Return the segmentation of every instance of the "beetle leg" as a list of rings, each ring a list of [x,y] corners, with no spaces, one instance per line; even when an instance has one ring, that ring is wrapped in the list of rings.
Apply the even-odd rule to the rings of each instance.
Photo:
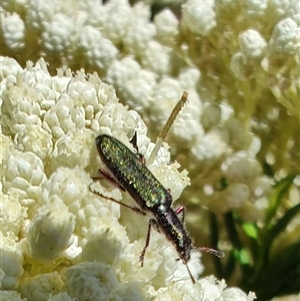
[[[137,138],[137,133],[136,130],[131,140],[130,141],[130,142],[134,147],[137,151],[138,153]]]
[[[136,150],[137,151],[137,155],[140,161],[144,164],[145,164],[145,158],[141,153],[140,155],[139,150],[137,144],[137,132],[135,132],[134,135],[130,141],[130,142]]]
[[[184,223],[185,215],[185,208],[184,206],[180,206],[174,210],[175,214],[177,215],[181,214],[181,222]]]
[[[154,219],[150,219],[148,225],[148,229],[147,233],[146,242],[139,259],[141,263],[141,267],[143,267],[145,253],[149,245],[151,232],[151,228],[152,226],[155,227],[159,232],[159,226],[156,220]]]
[[[137,213],[142,215],[146,215],[146,213],[144,211],[137,207],[133,206],[131,206],[122,202],[118,201],[114,199],[101,194],[100,193],[96,191],[91,189],[91,185],[90,184],[89,189],[91,192],[100,196],[114,202],[127,208],[132,210]]]
[[[112,176],[106,171],[102,169],[98,169],[99,173],[106,179],[114,185],[123,191],[125,191],[125,189],[121,184],[117,182],[113,176]],[[100,176],[96,177],[92,177],[93,180],[96,181],[102,179],[102,177],[98,177]]]

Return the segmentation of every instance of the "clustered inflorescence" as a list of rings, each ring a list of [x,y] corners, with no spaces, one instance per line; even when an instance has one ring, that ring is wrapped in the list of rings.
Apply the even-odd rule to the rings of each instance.
[[[92,193],[89,187],[102,164],[96,151],[95,138],[99,133],[113,135],[133,150],[129,140],[137,131],[139,152],[149,159],[155,139],[184,90],[188,92],[188,102],[175,120],[168,138],[171,148],[164,144],[154,161],[148,168],[176,200],[183,194],[180,202],[189,205],[187,217],[196,240],[201,242],[201,246],[208,244],[207,212],[200,211],[203,206],[218,216],[233,211],[245,222],[262,223],[267,210],[273,182],[291,173],[299,173],[299,120],[300,8],[297,0],[283,1],[188,0],[181,6],[180,17],[167,8],[151,16],[149,3],[140,2],[130,6],[127,0],[111,0],[104,4],[94,0],[81,1],[37,0],[17,1],[3,0],[1,4],[1,52],[0,70],[2,194],[0,200],[0,288],[5,300],[154,300],[194,300],[196,295],[201,300],[254,300],[254,295],[235,288],[226,288],[225,282],[212,277],[202,278],[193,286],[173,247],[160,233],[152,232],[150,244],[145,257],[144,267],[140,268],[139,257],[144,245],[148,220]],[[127,202],[132,202],[128,196],[105,181],[91,184],[102,195]],[[198,252],[193,252],[189,268],[198,277],[203,271]],[[295,179],[288,201],[295,204],[299,195],[299,178]],[[294,242],[299,223],[295,221],[286,233],[290,243]]]
[[[147,129],[138,114],[119,103],[112,86],[103,83],[95,73],[87,77],[81,70],[73,77],[69,69],[65,74],[61,69],[53,78],[48,72],[46,64],[42,59],[35,65],[28,63],[26,69],[22,69],[14,59],[2,58],[2,133],[1,138],[2,160],[1,235],[1,289],[8,300],[40,300],[151,300],[154,296],[158,301],[185,295],[189,299],[211,287],[215,296],[230,294],[240,296],[246,300],[253,300],[253,295],[247,296],[237,289],[224,290],[225,284],[212,277],[201,280],[193,286],[182,263],[176,261],[177,255],[172,246],[158,233],[153,233],[143,269],[138,262],[147,231],[147,219],[129,211],[121,215],[119,206],[89,191],[92,175],[96,175],[101,163],[97,155],[94,140],[97,133],[106,133],[117,137],[130,146],[128,137],[137,131],[139,139],[139,146],[147,158],[154,146],[146,136]],[[170,153],[163,147],[150,168],[158,179],[171,190],[174,197],[178,197],[189,182],[186,171],[179,173],[177,163],[170,164]],[[108,197],[120,199],[121,195],[118,188],[101,186],[94,182],[93,187]],[[197,275],[203,270],[196,252],[191,259],[191,270]]]

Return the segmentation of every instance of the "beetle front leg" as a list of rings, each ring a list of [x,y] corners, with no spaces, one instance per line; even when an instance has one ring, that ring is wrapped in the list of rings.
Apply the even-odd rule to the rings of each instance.
[[[147,233],[146,242],[141,254],[139,260],[141,263],[141,267],[143,267],[145,253],[149,245],[151,232],[151,228],[152,226],[156,228],[157,231],[159,231],[159,226],[156,220],[154,219],[150,219],[148,225],[148,229]]]

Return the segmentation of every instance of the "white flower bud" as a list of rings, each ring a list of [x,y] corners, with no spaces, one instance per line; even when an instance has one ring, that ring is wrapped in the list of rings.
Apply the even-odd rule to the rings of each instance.
[[[122,90],[122,89],[126,84],[129,80],[136,78],[137,78],[141,68],[137,61],[130,57],[126,57],[120,61],[115,60],[111,65],[108,70],[106,74],[106,81],[111,84],[115,86],[118,90]]]
[[[58,272],[48,273],[35,275],[34,277],[24,278],[22,284],[21,282],[20,290],[23,296],[33,301],[44,300],[53,300],[47,298],[58,293],[63,289],[64,284],[61,276]]]
[[[16,290],[19,285],[19,281],[24,272],[23,267],[23,255],[21,250],[20,245],[15,242],[15,237],[4,236],[0,230],[0,242],[1,240],[0,249],[0,288],[2,294],[2,290]]]
[[[21,153],[15,150],[9,154],[5,163],[4,162],[3,178],[2,182],[5,189],[5,191],[14,192],[18,194],[19,201],[22,205],[26,207],[30,207],[34,201],[38,200],[41,189],[41,185],[46,181],[46,177],[44,173],[44,166],[42,160],[34,154],[30,152]]]
[[[214,104],[208,103],[203,108],[201,116],[201,123],[204,127],[205,128],[209,128],[216,125],[220,122],[221,118],[221,109],[219,105],[218,104]]]
[[[101,32],[97,29],[91,26],[86,26],[81,29],[76,42],[78,44],[78,48],[83,51],[88,63],[91,65],[94,65],[100,69],[104,69],[107,70],[115,59],[118,52],[117,48],[114,45],[111,41],[103,37]]]
[[[277,23],[274,28],[272,36],[269,43],[269,47],[271,51],[276,53],[290,55],[294,55],[300,48],[300,28],[295,21],[290,18],[286,18]]]
[[[17,149],[23,152],[31,152],[35,154],[42,160],[48,160],[51,153],[53,149],[52,137],[49,132],[45,131],[41,126],[37,125],[33,125],[29,124],[28,126],[16,134],[14,139],[15,145]]]
[[[51,155],[50,162],[52,170],[56,170],[56,168],[64,166],[66,167],[73,168],[76,166],[82,167],[83,169],[87,167],[90,161],[90,150],[94,144],[94,134],[91,130],[87,129],[81,129],[68,132],[67,134],[59,138],[56,142],[53,151]]]
[[[250,29],[248,30],[243,32],[239,35],[238,40],[241,51],[247,63],[249,60],[262,58],[264,54],[267,44],[265,40],[260,34],[259,32],[255,30]]]
[[[25,26],[24,22],[20,17],[20,16],[16,14],[11,14],[13,15],[8,16],[1,21],[2,29],[3,41],[6,46],[13,52],[18,52],[24,48],[25,44]]]
[[[224,192],[224,196],[228,205],[229,208],[233,209],[242,207],[245,202],[249,199],[250,195],[250,191],[247,185],[240,183],[233,183],[229,185],[229,186]]]
[[[120,2],[109,1],[104,7],[106,10],[105,12],[106,22],[103,23],[103,32],[105,36],[109,39],[115,44],[119,44],[125,36],[129,23],[130,23],[132,11],[129,2],[126,1]],[[99,20],[99,13],[93,9],[96,18],[96,13]],[[100,28],[99,27],[98,23],[96,27]]]
[[[215,2],[214,0],[189,0],[183,5],[182,14],[182,23],[191,31],[196,34],[208,35],[211,30],[216,26],[216,18],[215,20],[216,15],[214,10]]]
[[[240,151],[229,157],[223,162],[222,166],[222,170],[224,175],[229,181],[242,182],[252,182],[256,177],[261,175],[262,170],[261,166],[258,161],[254,159],[249,157],[247,153],[243,151]]]
[[[66,283],[69,294],[73,297],[79,298],[81,300],[85,300],[104,301],[108,300],[114,296],[114,293],[117,289],[118,285],[118,281],[112,269],[107,265],[101,263],[95,262],[84,262],[77,265],[71,267],[67,270],[66,275]]]
[[[67,99],[62,98],[49,110],[46,113],[44,117],[43,126],[46,130],[50,131],[55,139],[57,139],[61,137],[67,133],[72,130],[84,128],[85,124],[85,112],[83,107],[77,106],[75,102],[67,96]]]
[[[72,31],[74,26],[72,20],[68,16],[61,14],[57,14],[47,26],[42,34],[42,39],[41,43],[45,50],[54,53],[65,52],[70,46],[71,42],[70,40]]]
[[[183,89],[187,90],[192,89],[196,89],[196,88],[201,76],[201,73],[199,69],[194,67],[190,67],[188,68],[182,69],[179,74],[178,79]]]
[[[238,288],[233,287],[231,288],[226,288],[222,293],[222,297],[221,297],[223,301],[252,301],[256,299],[256,297],[254,293],[250,292],[247,296],[245,292],[244,292]]]
[[[57,2],[55,2],[51,0],[32,0],[28,2],[28,5],[26,17],[26,22],[28,26],[40,31],[41,31],[46,28],[49,22],[51,22],[51,21],[57,10]]]
[[[6,91],[3,94],[2,116],[3,122],[2,120],[3,131],[13,134],[15,134],[24,129],[29,124],[41,126],[41,112],[38,99],[39,97],[36,93],[35,89],[29,86],[21,85],[19,86],[18,85],[7,87]]]
[[[268,7],[268,0],[246,0],[244,4],[246,13],[250,18],[256,18],[264,16],[266,8]]]
[[[146,48],[141,55],[141,62],[143,67],[150,70],[155,73],[159,75],[168,74],[171,72],[171,48],[164,46],[161,44],[155,41],[149,41]]]
[[[178,20],[172,12],[168,9],[164,9],[155,16],[154,21],[154,25],[155,23],[157,34],[156,32],[157,39],[166,45],[173,45],[177,36],[179,32],[178,25],[179,25],[179,21]]]
[[[29,255],[38,260],[46,261],[58,258],[61,254],[71,243],[70,239],[75,225],[74,216],[68,212],[68,208],[60,201],[57,201],[52,198],[52,202],[44,206],[39,208],[37,213],[29,225],[27,235],[27,241],[29,249]]]
[[[1,296],[3,301],[25,301],[28,299],[23,299],[20,293],[19,293],[15,291],[10,291],[12,290],[6,291],[2,290],[1,292]]]
[[[10,193],[5,195],[2,192],[0,195],[0,228],[3,235],[13,235],[18,236],[21,228],[22,223],[27,216],[25,208],[21,206],[18,200],[18,196],[14,193]]]
[[[90,175],[83,170],[77,167],[73,168],[59,167],[56,171],[52,173],[48,180],[44,183],[42,191],[39,200],[39,205],[42,206],[47,205],[52,197],[57,198],[62,202],[68,207],[69,212],[76,214],[80,207],[82,201],[86,196],[88,192],[88,186],[90,182]]]

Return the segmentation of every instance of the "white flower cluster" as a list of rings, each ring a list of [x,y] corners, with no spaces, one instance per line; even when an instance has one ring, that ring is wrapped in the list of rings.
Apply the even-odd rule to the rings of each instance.
[[[76,231],[85,237],[115,238],[115,234],[89,230],[101,218],[107,226],[119,218],[119,211],[111,204],[102,206],[89,194],[87,182],[91,175],[97,172],[98,164],[91,164],[91,157],[97,157],[94,142],[95,133],[114,134],[127,145],[135,129],[139,132],[139,150],[148,157],[153,147],[146,136],[147,128],[136,112],[141,114],[143,119],[152,131],[148,135],[155,138],[184,90],[188,91],[188,102],[175,120],[168,138],[172,145],[172,155],[189,173],[192,185],[185,192],[183,202],[201,209],[203,205],[216,213],[235,212],[246,221],[259,221],[265,214],[271,185],[270,174],[278,180],[290,173],[299,173],[300,145],[299,127],[300,9],[298,0],[283,1],[275,0],[248,0],[242,1],[188,0],[141,1],[131,6],[128,0],[97,1],[57,0],[3,0],[1,4],[1,54],[17,56],[19,64],[44,56],[49,65],[27,63],[26,73],[14,60],[2,59],[0,64],[2,113],[3,175],[3,190],[9,200],[18,196],[15,213],[20,222],[14,223],[14,234],[26,229],[18,229],[39,211],[45,217],[28,226],[34,235],[34,228],[47,225],[57,202],[61,204],[62,214],[56,217],[62,236],[55,256],[61,253],[70,261],[78,255],[86,242],[77,236],[69,238],[69,233]],[[168,151],[161,149],[157,160],[149,167],[162,183],[170,188],[174,198],[178,198],[188,181],[185,173],[177,174],[178,164],[169,165],[170,156]],[[140,220],[129,214],[121,220],[128,230],[129,241],[143,236],[146,229],[140,229]],[[167,9],[155,13],[151,22],[149,2],[184,3],[177,15]],[[105,82],[113,85],[120,100],[136,111],[130,111],[118,102],[114,89],[100,80],[96,75],[87,76],[80,70],[74,77],[70,71],[83,69],[88,73],[97,72]],[[41,241],[37,236],[30,244],[22,245],[30,255]],[[102,186],[101,193],[117,199],[121,198],[119,190],[108,191]],[[193,225],[200,225],[202,217],[193,213]],[[118,263],[118,252],[114,251],[110,262]],[[47,234],[50,238],[55,232],[50,222]],[[200,238],[208,227],[201,227],[196,231]],[[67,252],[62,249],[73,241]],[[67,206],[71,215],[64,214]],[[126,273],[119,267],[120,274]],[[174,180],[173,171],[178,177]]]
[[[147,158],[153,146],[146,135],[146,127],[137,113],[130,111],[119,103],[112,87],[102,82],[97,75],[85,75],[82,71],[72,76],[70,71],[57,70],[57,76],[50,76],[43,58],[34,65],[29,62],[24,70],[13,59],[1,57],[1,101],[2,113],[1,150],[2,188],[0,202],[0,276],[0,287],[3,300],[59,301],[64,300],[153,300],[195,300],[195,296],[206,296],[206,300],[226,299],[229,293],[231,299],[250,301],[254,299],[253,293],[248,295],[235,288],[226,288],[225,284],[211,277],[199,280],[193,285],[182,262],[176,261],[177,255],[172,245],[159,233],[153,231],[145,259],[144,268],[140,268],[139,257],[144,244],[147,231],[147,219],[127,209],[121,210],[119,205],[89,191],[90,184],[103,195],[118,200],[122,199],[120,190],[108,184],[106,180],[92,184],[91,176],[96,175],[101,163],[98,157],[94,140],[97,134],[104,133],[113,135],[130,147],[129,139],[137,130],[139,146]],[[179,164],[169,162],[171,154],[163,147],[158,153],[158,158],[149,167],[177,199],[189,181],[185,172],[178,172]],[[193,275],[198,275],[203,271],[199,252],[193,251],[189,266]]]
[[[286,1],[262,1],[248,0],[241,3],[235,1],[189,0],[182,5],[182,16],[180,20],[168,9],[164,9],[155,15],[153,22],[150,22],[150,1],[139,2],[131,7],[128,0],[111,0],[103,5],[96,0],[43,1],[39,0],[21,1],[12,1],[4,0],[2,4],[2,27],[3,53],[21,54],[23,62],[29,60],[36,60],[37,54],[46,55],[52,71],[64,65],[73,70],[83,68],[88,72],[96,70],[109,83],[114,85],[121,100],[142,114],[152,122],[158,132],[165,119],[165,108],[169,108],[180,96],[183,89],[188,90],[191,101],[187,109],[178,120],[173,129],[173,137],[179,142],[185,142],[185,147],[194,149],[186,155],[193,157],[199,148],[194,135],[203,136],[204,119],[215,118],[214,111],[205,109],[205,115],[199,100],[200,93],[202,104],[213,105],[226,102],[234,109],[237,119],[241,120],[245,128],[249,127],[250,118],[255,114],[261,136],[275,124],[269,119],[270,107],[283,111],[275,101],[281,102],[293,115],[297,116],[300,108],[298,96],[299,86],[300,12],[298,0]],[[282,155],[275,164],[277,168],[292,168]],[[270,143],[262,143],[261,152],[266,153]],[[180,4],[178,0],[169,0],[164,3]],[[284,153],[291,153],[291,148],[287,144]],[[276,136],[285,139],[279,130]],[[224,144],[216,142],[219,149]],[[206,150],[214,145],[206,145]],[[202,139],[202,144],[206,141],[211,139]],[[284,166],[279,166],[284,161]]]

